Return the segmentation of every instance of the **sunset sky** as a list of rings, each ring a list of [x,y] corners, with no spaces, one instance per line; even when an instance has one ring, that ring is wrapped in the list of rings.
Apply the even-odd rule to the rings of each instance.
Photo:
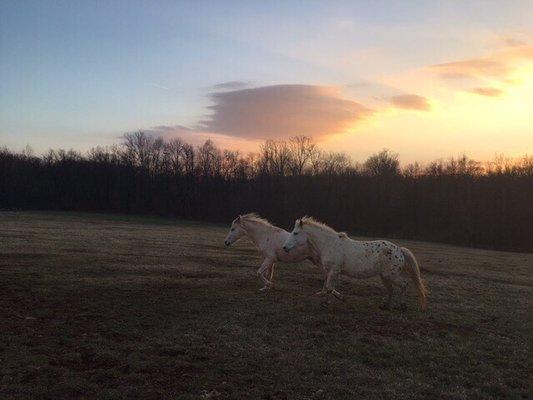
[[[38,153],[53,147],[82,149],[119,142],[121,134],[141,129],[165,137],[178,136],[196,145],[210,138],[223,147],[253,152],[264,139],[281,139],[296,135],[312,136],[324,149],[347,152],[356,162],[385,147],[400,154],[401,162],[426,161],[465,153],[478,160],[492,159],[496,153],[514,157],[533,153],[533,1],[282,1],[3,1],[0,18],[0,145],[19,151],[29,143]]]

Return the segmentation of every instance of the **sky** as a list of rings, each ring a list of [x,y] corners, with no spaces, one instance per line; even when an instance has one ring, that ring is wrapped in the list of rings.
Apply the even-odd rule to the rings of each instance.
[[[386,147],[399,154],[402,162],[423,162],[465,154],[478,160],[492,160],[497,153],[513,158],[533,153],[533,0],[524,1],[361,1],[73,1],[3,1],[0,16],[0,145],[18,151],[29,145],[38,153],[54,148],[85,150],[98,145],[117,144],[124,133],[141,130],[166,138],[178,137],[197,145],[208,139],[225,148],[254,152],[265,139],[287,139],[295,135],[311,136],[325,150],[345,152],[358,162]]]

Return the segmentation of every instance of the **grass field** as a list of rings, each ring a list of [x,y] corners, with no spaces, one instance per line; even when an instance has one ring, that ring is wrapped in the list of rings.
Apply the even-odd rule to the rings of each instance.
[[[249,243],[242,242],[230,249],[221,245],[228,227],[163,219],[88,214],[0,212],[0,399],[123,399],[437,399],[518,399],[529,397],[530,349],[532,326],[530,309],[533,280],[533,254],[508,253],[398,240],[416,254],[431,292],[428,312],[419,312],[414,291],[410,292],[407,312],[379,310],[384,293],[378,278],[362,281],[341,280],[340,289],[349,299],[323,308],[312,294],[322,287],[321,274],[310,263],[278,265],[275,275],[277,290],[258,294],[258,257]]]

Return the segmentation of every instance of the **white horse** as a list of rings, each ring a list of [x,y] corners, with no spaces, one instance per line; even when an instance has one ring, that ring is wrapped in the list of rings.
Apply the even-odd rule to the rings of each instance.
[[[328,226],[309,217],[305,217],[296,221],[294,228],[284,243],[283,248],[289,254],[294,249],[308,243],[311,249],[318,254],[319,261],[326,271],[325,289],[327,294],[332,294],[339,298],[343,298],[335,292],[335,285],[337,278],[340,273],[356,278],[367,278],[379,275],[388,293],[388,297],[382,306],[383,310],[390,308],[394,285],[401,289],[401,307],[405,308],[405,294],[410,278],[416,287],[421,308],[425,310],[427,303],[426,298],[427,290],[421,279],[418,264],[413,254],[407,249],[384,240],[372,241],[357,241],[350,239],[344,232],[337,232]],[[326,303],[330,302],[329,295]]]
[[[230,230],[224,242],[226,246],[229,246],[245,236],[249,238],[258,250],[262,258],[261,267],[258,269],[257,274],[265,286],[260,289],[262,291],[272,288],[273,284],[272,280],[274,271],[274,266],[276,262],[296,263],[307,259],[313,262],[315,265],[320,266],[316,253],[312,252],[307,243],[303,243],[300,245],[295,245],[293,250],[289,253],[283,251],[282,247],[289,235],[289,233],[281,228],[272,225],[271,223],[254,213],[239,216],[232,222]]]

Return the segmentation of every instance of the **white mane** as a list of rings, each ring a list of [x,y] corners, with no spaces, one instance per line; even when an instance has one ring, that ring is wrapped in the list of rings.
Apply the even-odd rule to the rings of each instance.
[[[308,225],[310,225],[319,229],[327,231],[327,232],[336,234],[339,238],[343,239],[347,239],[348,235],[344,232],[338,232],[326,224],[316,220],[312,217],[308,216],[306,216],[301,219],[303,226]]]
[[[261,224],[269,227],[273,227],[273,226],[267,219],[263,218],[256,213],[249,213],[240,216],[241,220],[245,222],[253,222]]]
[[[339,233],[326,224],[322,222],[316,220],[312,217],[308,216],[304,216],[306,217],[301,218],[301,223],[302,221],[303,226],[308,225],[315,227],[322,230],[328,231],[328,232],[337,234]]]

